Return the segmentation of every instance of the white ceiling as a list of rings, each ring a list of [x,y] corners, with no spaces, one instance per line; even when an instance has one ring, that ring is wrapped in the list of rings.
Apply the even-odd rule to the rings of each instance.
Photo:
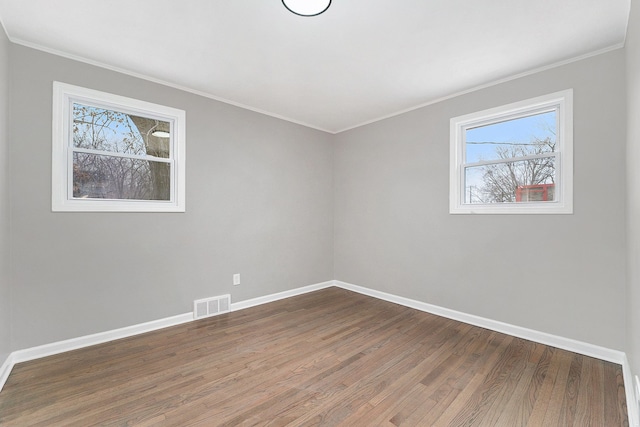
[[[631,0],[334,0],[328,11],[318,17],[301,17],[288,12],[279,0],[0,0],[0,17],[11,41],[155,80],[329,132],[337,132],[420,106],[464,91],[564,61],[623,46]]]

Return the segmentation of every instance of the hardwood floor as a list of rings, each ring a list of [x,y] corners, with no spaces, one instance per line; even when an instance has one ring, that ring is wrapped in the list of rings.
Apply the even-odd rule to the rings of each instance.
[[[421,312],[337,288],[331,288],[134,337],[16,365],[0,395],[0,425],[5,426],[285,426],[562,426],[628,426],[621,366]]]

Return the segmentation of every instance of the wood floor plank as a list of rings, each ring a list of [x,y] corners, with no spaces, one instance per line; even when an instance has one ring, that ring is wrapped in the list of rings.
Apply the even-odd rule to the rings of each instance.
[[[535,409],[537,405],[544,407],[549,404],[547,397],[550,393],[551,387],[544,388],[545,383],[552,383],[548,380],[549,375],[554,376],[557,371],[550,369],[555,349],[547,346],[538,344],[536,347],[538,351],[534,353],[534,357],[530,359],[529,366],[533,366],[533,371],[523,394],[514,397],[510,403],[515,407],[510,413],[510,417],[505,417],[499,421],[505,425],[529,425]]]
[[[514,339],[513,337],[505,336],[496,349],[484,363],[478,366],[466,383],[458,382],[453,389],[453,393],[455,397],[447,406],[441,409],[441,414],[437,417],[428,414],[422,421],[426,424],[427,420],[434,426],[455,426],[458,421],[472,426],[475,419],[475,409],[473,406],[473,400],[485,382],[487,377],[494,367],[497,362],[511,345]],[[462,415],[462,411],[466,411],[466,414]]]
[[[585,358],[577,354],[574,355],[570,366],[564,395],[562,405],[560,409],[560,415],[559,422],[567,426],[573,426],[576,419],[576,410],[578,393],[581,383],[582,366],[584,362]],[[586,382],[583,382],[583,386],[587,383]]]
[[[542,367],[536,368],[541,371],[543,375],[539,374],[535,375],[534,381],[541,382],[540,391],[533,399],[534,404],[525,425],[533,427],[537,426],[544,425],[545,417],[552,401],[552,394],[560,369],[562,359],[559,355],[557,349],[545,346],[545,353],[548,357],[548,369],[545,357]],[[536,390],[538,384],[535,384]]]
[[[477,347],[464,356],[462,363],[454,370],[447,373],[443,377],[444,381],[435,381],[429,384],[428,390],[430,394],[421,406],[405,419],[404,425],[433,425],[435,422],[467,386],[471,380],[491,358],[496,357],[506,336],[501,334],[481,329],[482,333],[479,338]]]
[[[392,416],[392,412],[397,411],[397,407],[404,404],[404,400],[408,399],[412,391],[416,386],[416,382],[429,370],[438,365],[438,359],[441,358],[442,351],[434,351],[424,349],[424,353],[414,361],[418,362],[405,370],[403,374],[399,376],[392,381],[376,395],[371,398],[366,404],[360,406],[358,410],[351,413],[347,419],[342,422],[347,425],[356,425],[363,422],[369,425],[380,425],[388,422]],[[454,345],[455,340],[448,340],[445,345],[450,346]],[[387,400],[391,400],[391,406],[384,403]],[[440,350],[445,350],[447,347],[441,347]],[[398,396],[404,396],[399,399]]]
[[[439,402],[445,397],[450,395],[457,382],[467,383],[465,377],[470,378],[474,371],[473,366],[478,363],[478,360],[492,350],[490,335],[496,335],[489,331],[473,327],[467,334],[464,339],[453,348],[450,356],[444,351],[430,364],[433,368],[421,368],[430,372],[420,380],[423,399],[420,405],[404,408],[409,413],[396,413],[397,409],[390,412],[395,414],[390,420],[396,419],[398,425],[418,425],[426,414],[436,415]],[[387,407],[393,408],[390,401],[388,405],[380,405],[380,409]],[[401,384],[410,384],[412,381],[402,381]],[[394,395],[388,399],[396,399]],[[461,352],[462,347],[467,351]]]
[[[505,414],[514,414],[518,407],[514,402],[521,402],[524,398],[524,392],[533,374],[534,368],[529,366],[528,361],[536,344],[530,341],[519,339],[514,341],[515,352],[512,357],[514,358],[514,363],[505,366],[505,375],[500,388],[499,392],[479,424],[481,426],[508,425],[506,424],[499,424],[498,420]],[[521,393],[517,394],[520,389]]]
[[[467,401],[459,407],[456,416],[451,420],[450,424],[455,426],[480,425],[482,421],[487,415],[491,416],[493,403],[497,400],[502,401],[507,390],[513,388],[513,382],[509,381],[511,371],[514,367],[522,365],[522,348],[525,341],[519,338],[514,338],[504,352],[501,353],[491,368],[487,375],[483,376],[482,381],[474,391]]]
[[[628,426],[629,424],[626,416],[627,412],[627,407],[625,399],[625,393],[622,369],[620,365],[610,364],[603,364],[604,374],[604,405],[605,409],[604,418],[604,425],[618,426],[619,425]],[[617,410],[607,410],[607,408],[617,408]],[[617,381],[611,381],[611,378],[615,378]]]
[[[16,365],[0,395],[0,426],[22,426],[201,426],[471,426],[489,425],[516,426],[628,426],[621,366],[465,324],[337,288],[331,288],[145,334]]]
[[[506,394],[507,401],[503,403],[496,401],[492,407],[495,410],[493,416],[484,418],[482,425],[489,426],[500,426],[523,425],[527,424],[526,420],[522,421],[522,417],[529,417],[523,414],[523,407],[527,406],[531,403],[527,392],[535,373],[536,365],[526,364],[521,375],[517,380],[512,392],[510,396]],[[525,409],[525,413],[529,412]]]
[[[561,418],[562,405],[567,388],[569,374],[574,355],[572,353],[560,351],[557,354],[559,364],[558,373],[554,381],[549,404],[546,408],[543,425],[548,426],[558,426],[565,425]]]
[[[576,406],[576,419],[573,426],[597,426],[604,425],[603,410],[604,399],[602,377],[602,365],[591,358],[584,358],[582,366],[581,377],[582,385],[578,390],[578,396]]]

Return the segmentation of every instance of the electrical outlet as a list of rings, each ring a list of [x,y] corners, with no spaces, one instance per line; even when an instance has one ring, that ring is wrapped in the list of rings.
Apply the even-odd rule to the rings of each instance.
[[[234,274],[233,277],[233,285],[240,285],[240,274]]]

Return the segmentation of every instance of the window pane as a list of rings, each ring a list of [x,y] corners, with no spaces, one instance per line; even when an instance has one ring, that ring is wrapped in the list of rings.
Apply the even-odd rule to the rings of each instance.
[[[465,204],[511,203],[518,203],[548,201],[556,201],[555,182],[555,156],[522,161],[501,163],[465,168]]]
[[[148,200],[170,200],[170,163],[157,162],[120,157],[82,153],[73,153],[73,198],[80,198]]]
[[[507,159],[556,151],[556,110],[551,111],[477,127],[467,129],[465,133],[466,141],[466,164],[486,160]]]
[[[131,115],[116,111],[96,107],[73,103],[73,147],[136,155],[150,155],[162,158],[170,158],[169,122]]]

